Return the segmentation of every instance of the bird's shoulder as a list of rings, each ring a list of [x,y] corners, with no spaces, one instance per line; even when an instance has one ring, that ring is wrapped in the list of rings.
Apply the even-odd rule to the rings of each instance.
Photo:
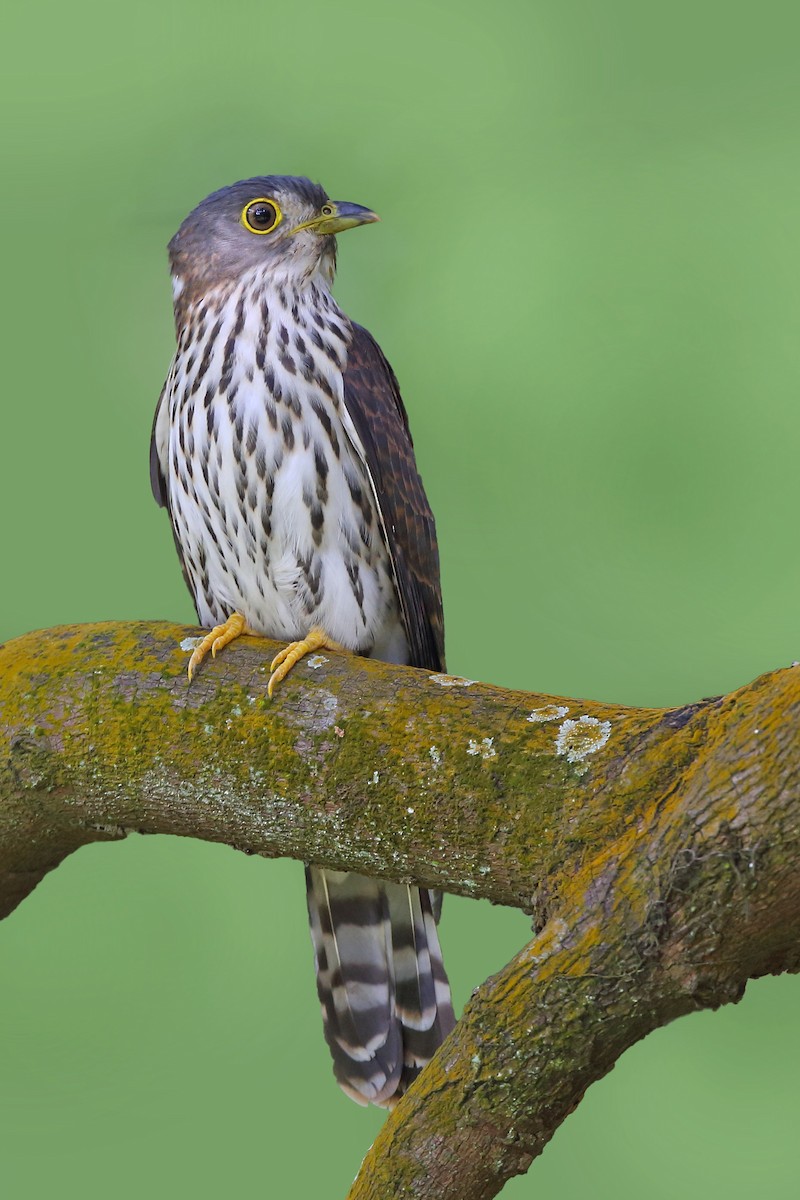
[[[347,366],[345,374],[345,389],[370,407],[376,420],[399,421],[409,445],[414,448],[407,414],[395,373],[377,341],[365,327],[350,321],[352,334],[347,356]]]

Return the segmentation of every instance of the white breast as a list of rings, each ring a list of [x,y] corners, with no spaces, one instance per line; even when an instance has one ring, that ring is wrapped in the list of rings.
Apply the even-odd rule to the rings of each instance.
[[[286,641],[302,637],[315,624],[346,648],[402,663],[407,656],[390,562],[367,469],[346,428],[353,428],[344,408],[343,381],[350,325],[319,281],[301,293],[268,287],[257,273],[226,295],[211,295],[193,311],[180,339],[169,386],[168,490],[173,524],[201,622],[212,625],[238,610],[253,631]]]

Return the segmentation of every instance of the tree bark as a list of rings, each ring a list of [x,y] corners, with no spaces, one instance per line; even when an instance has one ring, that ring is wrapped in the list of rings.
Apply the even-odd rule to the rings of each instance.
[[[800,666],[772,672],[728,696],[669,710],[645,710],[523,693],[331,653],[301,662],[269,702],[265,690],[272,644],[247,637],[204,665],[190,686],[184,671],[195,631],[161,622],[59,628],[17,639],[0,648],[0,916],[9,913],[48,871],[79,845],[141,831],[201,837],[267,856],[281,855],[492,900],[531,912],[537,936],[507,967],[478,990],[450,1038],[388,1119],[352,1188],[351,1200],[488,1198],[529,1165],[592,1082],[607,1072],[627,1046],[682,1013],[739,999],[749,977],[800,969],[800,875],[795,866],[800,830],[797,788],[800,771]]]

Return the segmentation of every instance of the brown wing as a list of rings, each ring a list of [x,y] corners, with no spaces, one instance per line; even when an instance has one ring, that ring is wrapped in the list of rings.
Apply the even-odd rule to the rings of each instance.
[[[380,508],[394,571],[409,648],[411,665],[445,671],[443,616],[437,539],[434,520],[417,468],[406,414],[396,378],[380,348],[368,331],[353,323],[344,382],[344,403],[360,440]]]

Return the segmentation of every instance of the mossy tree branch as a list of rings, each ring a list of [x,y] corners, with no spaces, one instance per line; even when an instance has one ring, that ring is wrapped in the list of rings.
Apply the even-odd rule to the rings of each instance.
[[[160,623],[63,628],[21,638],[0,648],[0,916],[10,912],[47,872],[78,846],[136,830],[198,836],[269,856],[283,855],[495,900],[531,912],[538,934],[530,945],[475,995],[452,1036],[388,1120],[353,1186],[350,1198],[489,1198],[531,1162],[592,1081],[606,1073],[627,1046],[678,1014],[739,998],[748,977],[800,968],[800,875],[795,864],[800,834],[800,667],[773,672],[731,695],[672,710],[644,710],[518,693],[330,653],[296,667],[272,703],[265,698],[269,645],[245,638],[186,683],[188,629]]]

